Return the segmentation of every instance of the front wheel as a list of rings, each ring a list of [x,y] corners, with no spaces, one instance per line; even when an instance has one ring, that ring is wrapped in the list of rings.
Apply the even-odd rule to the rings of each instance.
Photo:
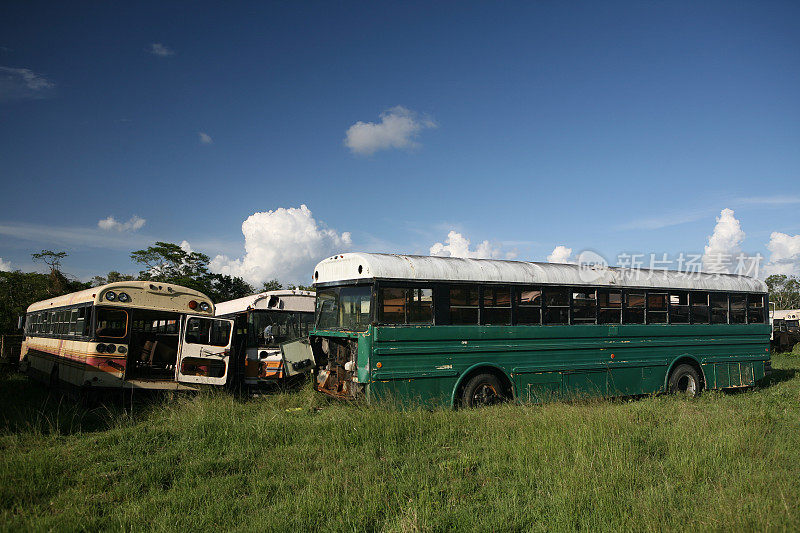
[[[670,393],[675,394],[684,394],[690,397],[694,397],[699,396],[702,389],[702,385],[699,374],[693,366],[686,364],[680,364],[671,373],[668,384]]]
[[[501,402],[505,399],[500,381],[495,375],[489,374],[478,374],[470,379],[465,386],[462,393],[461,401],[461,405],[468,408],[472,408],[493,405]]]

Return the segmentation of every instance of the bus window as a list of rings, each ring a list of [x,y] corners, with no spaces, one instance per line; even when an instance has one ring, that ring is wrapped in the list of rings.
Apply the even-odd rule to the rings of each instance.
[[[647,324],[663,324],[667,323],[668,300],[666,293],[648,293]]]
[[[187,343],[216,346],[227,346],[229,341],[231,330],[231,325],[228,321],[194,317],[187,319],[187,331],[185,337]]]
[[[628,292],[625,297],[626,303],[624,311],[623,322],[630,324],[644,324],[645,320],[645,293],[641,292]]]
[[[429,324],[433,323],[432,288],[393,288],[387,287],[379,289],[379,322],[383,324]]]
[[[690,292],[691,316],[691,320],[693,324],[708,324],[710,320],[709,311],[709,297],[708,293],[702,292]]]
[[[757,323],[765,323],[764,302],[764,297],[761,295],[752,294],[747,296],[748,302],[748,309],[747,316],[748,314],[747,322],[752,324]]]
[[[69,335],[74,336],[80,334],[78,330],[78,324],[77,326],[79,310],[74,308],[71,312],[69,327]]]
[[[596,323],[596,293],[595,289],[577,289],[572,292],[573,320],[573,324],[592,324]]]
[[[347,287],[321,289],[317,294],[316,306],[317,314],[317,328],[322,329],[342,329],[352,331],[366,331],[370,321],[370,305],[372,289],[370,286],[351,286]]]
[[[98,308],[96,312],[97,314],[96,334],[98,337],[115,338],[124,338],[127,332],[127,312],[122,310],[102,308]]]
[[[730,324],[745,324],[747,320],[746,305],[746,295],[740,294],[730,294]]]
[[[675,324],[689,324],[689,307],[688,292],[674,292],[670,294],[670,323]]]
[[[598,290],[598,302],[599,306],[598,319],[598,323],[603,324],[617,324],[621,323],[622,300],[622,295],[620,290]]]
[[[571,290],[567,288],[551,287],[547,287],[544,291],[544,295],[545,309],[543,323],[552,325],[561,324],[569,324],[569,307]]]
[[[503,325],[511,325],[511,289],[507,286],[488,286],[483,288],[483,296],[482,300],[483,306],[483,315],[482,323],[486,324]]]
[[[451,324],[478,324],[479,310],[479,292],[478,287],[463,285],[455,285],[450,287],[450,312]]]
[[[542,287],[521,287],[516,294],[517,304],[517,316],[516,323],[520,325],[537,325],[541,324]]]
[[[402,288],[387,288],[379,289],[379,322],[383,324],[405,324],[406,299],[406,289]]]
[[[711,318],[711,322],[714,324],[728,324],[728,294],[712,293],[710,296]]]

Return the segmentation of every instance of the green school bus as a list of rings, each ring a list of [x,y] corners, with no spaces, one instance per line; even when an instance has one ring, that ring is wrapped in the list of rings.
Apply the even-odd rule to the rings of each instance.
[[[578,395],[613,396],[650,394],[666,391],[697,395],[704,389],[752,387],[769,369],[770,328],[767,318],[767,288],[762,281],[746,276],[495,260],[347,252],[324,260],[315,267],[316,317],[309,339],[315,362],[315,389],[338,398],[393,399],[398,401],[471,407],[509,400],[536,402]]]

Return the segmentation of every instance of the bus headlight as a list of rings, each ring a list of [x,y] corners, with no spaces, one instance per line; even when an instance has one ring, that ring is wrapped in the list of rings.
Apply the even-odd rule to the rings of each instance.
[[[106,348],[107,347],[103,344],[98,344],[96,347],[96,351],[99,353],[104,353]]]
[[[117,297],[116,293],[112,291],[108,291],[105,295],[106,300],[114,302],[112,301],[114,301],[118,298]]]
[[[208,312],[210,309],[210,305],[206,302],[201,302],[199,305],[199,310],[204,312]]]
[[[130,297],[127,293],[123,292],[121,292],[117,297],[119,302],[125,303],[130,302],[131,298]]]
[[[105,349],[107,353],[114,353],[116,350],[116,346],[112,344],[109,344],[105,346]]]

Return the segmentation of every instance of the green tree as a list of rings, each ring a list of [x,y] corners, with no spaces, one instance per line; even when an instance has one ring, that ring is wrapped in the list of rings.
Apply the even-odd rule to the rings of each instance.
[[[209,258],[206,254],[185,250],[176,244],[158,241],[155,245],[142,250],[132,252],[130,257],[135,262],[147,267],[139,273],[138,279],[157,281],[176,284],[203,292],[215,302],[218,302],[245,296],[254,292],[253,287],[239,277],[211,273],[208,268]]]
[[[135,279],[134,275],[122,274],[117,271],[110,271],[106,276],[94,276],[91,282],[92,286],[98,286],[121,281],[131,281]]]
[[[61,262],[67,255],[65,251],[56,252],[49,250],[41,250],[41,252],[30,254],[34,262],[44,262],[50,269],[50,294],[53,296],[64,294],[69,281],[61,271]]]
[[[283,288],[282,284],[276,279],[273,279],[268,281],[263,282],[262,288],[262,292],[272,291],[279,290]]]
[[[312,286],[308,286],[291,284],[288,287],[288,289],[295,290],[300,290],[307,291],[316,292],[316,288]]]
[[[795,309],[800,308],[800,280],[797,276],[777,275],[770,275],[765,281],[768,287],[770,302],[775,304],[775,309]]]

